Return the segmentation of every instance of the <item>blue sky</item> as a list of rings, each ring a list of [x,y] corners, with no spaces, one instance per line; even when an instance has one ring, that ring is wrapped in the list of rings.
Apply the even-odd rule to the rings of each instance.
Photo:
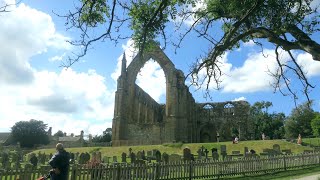
[[[116,45],[111,42],[97,42],[83,59],[67,70],[60,67],[63,60],[73,52],[77,52],[79,50],[64,41],[77,39],[79,35],[77,31],[73,30],[66,31],[65,19],[55,16],[53,11],[59,14],[64,14],[73,7],[73,1],[63,1],[49,0],[45,1],[33,0],[23,0],[19,5],[10,7],[11,13],[0,14],[0,41],[1,45],[0,52],[0,132],[9,131],[16,121],[35,119],[43,121],[53,128],[53,132],[60,130],[65,132],[79,134],[81,130],[93,134],[99,134],[108,127],[111,127],[113,115],[114,95],[116,88],[116,80],[120,71],[120,62],[123,52],[126,52],[126,57],[129,63],[134,55],[130,40],[123,40]],[[257,101],[271,101],[273,105],[272,111],[283,112],[288,115],[294,106],[293,100],[289,97],[285,97],[278,93],[274,93],[270,84],[273,80],[265,71],[275,69],[274,52],[271,45],[263,42],[267,46],[264,50],[265,57],[260,53],[260,48],[250,42],[241,45],[239,49],[224,55],[221,60],[224,73],[222,87],[220,91],[210,90],[211,99],[204,98],[204,89],[189,88],[197,102],[203,102],[210,101],[217,102],[233,100],[246,100],[252,104]],[[185,75],[189,72],[190,65],[207,52],[209,46],[207,42],[191,34],[183,43],[180,49],[175,54],[173,46],[168,46],[164,51],[175,65],[177,69],[181,69]],[[164,103],[165,91],[165,80],[163,72],[157,63],[149,61],[141,71],[137,83],[157,101]],[[303,63],[311,82],[317,87],[309,94],[314,101],[314,109],[319,111],[320,107],[318,82],[320,77],[320,62],[313,61],[310,55],[296,51],[294,53],[299,63]],[[313,38],[320,43],[320,34],[315,34]],[[173,31],[169,33],[171,38],[177,38]],[[289,58],[284,52],[282,56],[283,61]],[[298,102],[305,102],[305,98],[301,95]],[[293,84],[298,90],[300,85]],[[188,21],[183,25],[188,28]],[[0,5],[5,1],[0,0]],[[124,29],[124,33],[130,33]],[[15,2],[10,0],[5,2]]]

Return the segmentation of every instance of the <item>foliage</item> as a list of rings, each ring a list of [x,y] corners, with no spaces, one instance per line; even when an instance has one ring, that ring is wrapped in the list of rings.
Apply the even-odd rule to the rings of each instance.
[[[59,137],[64,137],[64,133],[60,130],[59,130],[52,136]]]
[[[33,147],[34,145],[41,144],[47,144],[49,143],[49,139],[48,135],[46,131],[47,127],[47,124],[45,124],[41,121],[40,121],[32,119],[29,121],[20,121],[16,123],[15,124],[11,129],[11,133],[13,140],[15,143],[20,142],[21,147]]]
[[[112,138],[112,130],[111,128],[107,128],[105,131],[104,130],[102,135],[97,135],[92,138],[92,141],[95,142],[111,142]]]
[[[188,34],[194,34],[206,40],[211,44],[209,49],[202,61],[193,63],[190,74],[194,85],[200,85],[204,82],[214,82],[219,89],[222,75],[220,58],[225,52],[239,47],[243,43],[251,40],[259,46],[263,47],[260,39],[270,42],[274,47],[276,55],[275,61],[279,64],[276,72],[269,72],[275,79],[274,88],[284,94],[291,94],[296,101],[297,95],[292,84],[292,77],[298,78],[303,86],[304,95],[310,101],[308,94],[310,88],[315,88],[309,82],[304,72],[293,55],[292,50],[300,50],[311,54],[314,60],[320,60],[320,44],[311,38],[320,32],[318,6],[314,6],[317,0],[206,0],[202,1],[192,0],[133,0],[129,1],[85,0],[79,0],[81,5],[62,17],[66,18],[68,29],[75,28],[79,30],[81,34],[79,40],[72,41],[71,44],[83,48],[81,52],[74,57],[69,57],[67,63],[63,65],[68,67],[85,55],[88,49],[94,42],[107,39],[116,43],[120,40],[130,38],[134,40],[136,47],[141,51],[140,55],[154,46],[153,40],[160,41],[163,48],[169,43],[178,49]],[[279,49],[287,51],[292,59],[291,63],[282,62],[279,57]],[[172,23],[175,27],[175,33],[179,33],[178,37],[168,41],[169,34],[166,30],[172,27]],[[204,81],[198,75],[201,70],[207,73]],[[104,31],[93,31],[98,26],[104,27]],[[186,21],[193,23],[189,26],[184,26]],[[284,92],[282,87],[286,87],[288,91]]]
[[[285,123],[285,136],[288,138],[297,138],[300,133],[302,137],[307,137],[312,135],[311,120],[315,118],[317,113],[311,108],[308,102],[298,106],[297,108],[293,109],[293,110],[288,118]]]
[[[320,114],[318,114],[315,118],[311,120],[311,125],[312,131],[314,136],[319,137],[320,135]]]
[[[272,103],[267,101],[260,101],[262,102],[257,102],[252,105],[250,109],[249,124],[249,130],[251,130],[247,136],[253,135],[253,139],[261,139],[261,137],[262,133],[263,133],[271,139],[279,139],[283,138],[284,134],[284,125],[285,115],[282,113],[276,113],[274,112],[270,114],[268,110],[272,105]]]

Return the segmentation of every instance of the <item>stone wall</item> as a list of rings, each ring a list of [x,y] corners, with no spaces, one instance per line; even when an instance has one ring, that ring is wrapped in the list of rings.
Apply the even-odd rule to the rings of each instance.
[[[115,97],[115,106],[112,131],[113,135],[112,138],[113,146],[128,145],[155,144],[178,142],[197,142],[216,141],[216,134],[221,132],[221,139],[231,139],[232,131],[230,128],[242,127],[241,122],[246,123],[248,113],[247,102],[238,102],[210,103],[196,103],[188,88],[184,83],[185,77],[182,71],[177,69],[171,61],[163,52],[160,48],[156,48],[154,51],[147,53],[143,56],[137,55],[127,68],[125,58],[123,58],[121,74],[118,80],[117,89]],[[135,83],[137,75],[140,70],[149,59],[158,62],[164,72],[166,79],[166,105],[159,104],[148,94]],[[208,106],[212,107],[209,111]]]

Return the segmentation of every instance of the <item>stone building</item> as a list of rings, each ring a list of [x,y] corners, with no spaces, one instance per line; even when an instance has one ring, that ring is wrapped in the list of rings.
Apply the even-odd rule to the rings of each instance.
[[[115,96],[115,100],[114,115],[112,129],[112,142],[113,146],[130,145],[155,144],[178,142],[212,142],[217,141],[217,134],[219,134],[220,140],[231,140],[235,131],[240,136],[246,129],[246,125],[249,113],[249,104],[244,101],[216,103],[196,103],[193,97],[185,83],[185,77],[182,71],[175,68],[174,64],[170,60],[159,47],[150,52],[146,53],[143,57],[137,55],[127,67],[126,62],[125,55],[123,55],[121,73],[117,82],[117,90]],[[159,104],[154,99],[135,83],[137,75],[140,70],[149,59],[156,61],[164,71],[166,82],[166,104]]]

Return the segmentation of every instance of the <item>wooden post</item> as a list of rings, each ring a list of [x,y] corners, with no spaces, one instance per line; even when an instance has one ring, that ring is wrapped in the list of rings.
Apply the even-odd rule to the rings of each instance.
[[[284,168],[285,172],[287,169],[286,160],[286,156],[283,156]]]

